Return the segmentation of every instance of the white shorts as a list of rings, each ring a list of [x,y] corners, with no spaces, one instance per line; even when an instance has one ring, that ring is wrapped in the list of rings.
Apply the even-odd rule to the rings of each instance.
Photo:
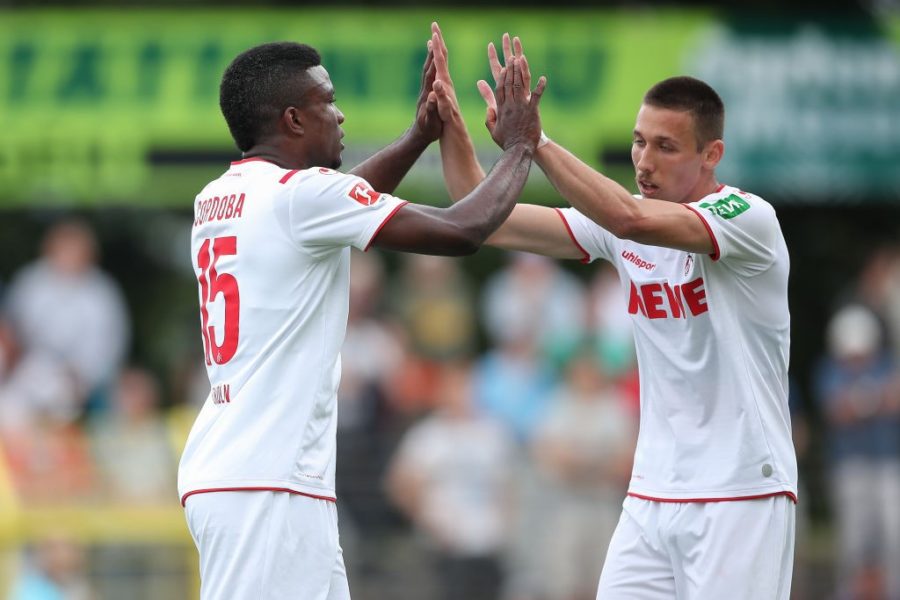
[[[618,525],[613,535],[600,579],[597,600],[639,599],[644,600],[704,600],[724,598],[731,600],[789,600],[793,566],[795,506],[790,498],[784,495],[752,500],[691,503],[649,501],[631,497],[626,498]]]
[[[336,503],[287,492],[255,491],[230,491],[195,494],[187,499],[185,509],[188,526],[200,554],[201,600],[297,600],[350,600],[349,589],[338,534]]]

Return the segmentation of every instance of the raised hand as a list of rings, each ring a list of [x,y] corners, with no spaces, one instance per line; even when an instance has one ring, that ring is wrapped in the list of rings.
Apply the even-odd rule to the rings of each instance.
[[[431,40],[429,40],[428,51],[422,72],[420,92],[417,102],[414,127],[425,143],[433,142],[439,138],[443,128],[443,123],[438,112],[437,97],[434,91],[436,68]]]
[[[432,22],[432,36],[429,47],[433,53],[436,71],[433,89],[435,93],[438,112],[442,121],[446,124],[452,121],[461,119],[459,106],[454,87],[449,70],[448,51],[438,23]]]
[[[530,83],[530,74],[525,56],[509,56],[506,61],[506,66],[500,68],[497,77],[497,83],[492,95],[495,101],[494,116],[493,121],[487,123],[493,140],[505,150],[518,143],[526,143],[532,150],[536,148],[541,136],[541,127],[538,106],[546,85],[546,78],[542,76],[532,92],[526,83],[526,73]]]
[[[485,80],[478,80],[477,85],[478,89],[486,104],[486,112],[485,123],[489,131],[493,130],[497,116],[496,111],[497,105],[494,93],[490,85]],[[502,39],[502,46],[504,57],[504,64],[508,63],[511,57],[524,58],[523,47],[521,41],[517,36],[511,39],[509,33],[504,33]],[[489,64],[495,83],[499,81],[499,76],[503,67],[500,62],[496,48],[492,41],[488,46],[488,54]],[[523,77],[523,83],[526,89],[530,89],[531,75],[526,61],[524,66]]]

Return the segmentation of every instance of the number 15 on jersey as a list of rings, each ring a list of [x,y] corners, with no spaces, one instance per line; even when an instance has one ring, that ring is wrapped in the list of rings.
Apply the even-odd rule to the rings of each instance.
[[[237,280],[232,274],[217,272],[217,262],[221,256],[232,256],[237,254],[237,236],[227,236],[204,240],[197,257],[200,272],[198,279],[200,286],[200,302],[201,322],[206,364],[211,365],[213,360],[218,364],[224,364],[233,358],[238,346],[239,334],[240,295]],[[214,302],[221,293],[224,301],[224,333],[221,345],[217,343],[217,327],[210,323],[208,304]]]

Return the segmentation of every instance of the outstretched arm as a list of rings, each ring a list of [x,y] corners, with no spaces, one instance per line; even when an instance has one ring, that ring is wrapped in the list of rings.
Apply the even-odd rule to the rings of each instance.
[[[468,194],[486,177],[477,159],[474,146],[462,116],[449,70],[448,51],[438,24],[432,22],[432,37],[430,45],[434,55],[435,75],[435,89],[438,112],[443,124],[443,129],[440,139],[441,158],[445,182],[451,200],[455,202]]]
[[[673,248],[710,255],[714,250],[712,239],[701,219],[697,214],[678,203],[652,199],[637,200],[621,185],[593,169],[560,145],[551,142],[538,150],[536,160],[548,178],[561,195],[593,221],[619,238],[632,240],[645,244]]]
[[[436,82],[435,86],[439,114],[444,123],[444,129],[440,140],[442,161],[446,185],[452,200],[456,201],[471,192],[486,177],[476,158],[474,147],[462,117],[449,70],[447,48],[437,23],[432,23],[432,46],[436,71]],[[582,258],[582,254],[573,241],[561,218],[554,209],[539,205],[516,204],[507,220],[485,241],[489,245],[510,250],[527,251],[557,258]],[[521,45],[516,37],[517,56],[522,59],[523,75],[529,79],[524,84],[527,90],[530,84],[527,62],[521,50]],[[495,101],[488,112],[486,122],[490,131],[495,127],[497,117]],[[507,34],[504,38],[504,48],[510,45],[510,38]],[[497,56],[492,43],[489,47],[489,55]],[[490,98],[495,99],[491,90]]]
[[[523,71],[514,58],[500,71],[495,92],[498,118],[493,133],[494,140],[505,150],[491,171],[468,195],[452,206],[445,209],[409,204],[405,206],[382,228],[373,241],[376,246],[389,249],[432,254],[459,255],[474,252],[509,215],[526,180],[534,151],[540,136],[540,125],[538,106],[545,84],[543,77],[530,95],[523,82]]]
[[[435,69],[433,52],[429,48],[422,73],[422,79],[414,123],[410,127],[401,137],[354,168],[349,172],[365,179],[377,190],[381,192],[392,193],[430,143],[440,136],[442,129],[442,123],[437,112],[436,99],[433,89],[435,78]]]
[[[710,253],[714,251],[710,236],[699,216],[677,203],[652,199],[637,200],[620,184],[596,171],[558,144],[548,141],[537,149],[535,160],[562,197],[599,225],[617,237],[647,244],[674,248],[701,253]],[[487,106],[486,123],[490,129],[496,102],[490,87],[485,81],[478,81],[478,88]],[[504,34],[503,43],[504,59],[522,55],[522,44],[517,36],[510,44],[509,34]],[[502,67],[496,49],[490,44],[488,51],[491,70],[495,78]],[[527,81],[531,75],[526,71],[524,75]]]

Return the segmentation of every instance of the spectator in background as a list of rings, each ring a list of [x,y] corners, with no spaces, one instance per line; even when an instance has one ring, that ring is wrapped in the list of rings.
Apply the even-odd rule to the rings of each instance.
[[[594,338],[597,354],[604,366],[604,370],[611,375],[617,375],[627,371],[634,370],[636,362],[633,327],[628,311],[628,305],[617,272],[611,263],[603,262],[598,266],[589,283],[588,292],[588,325],[590,333]]]
[[[470,285],[460,267],[460,262],[447,257],[409,254],[404,256],[398,283],[394,288],[394,297],[392,303],[401,323],[410,337],[410,346],[413,352],[432,361],[453,360],[470,355],[475,345],[476,323],[472,308],[473,302]]]
[[[536,432],[533,451],[543,484],[545,518],[540,524],[546,531],[543,544],[539,544],[541,558],[539,569],[543,574],[544,589],[541,597],[550,600],[593,600],[609,541],[616,527],[630,476],[637,431],[637,419],[614,381],[603,370],[592,349],[586,349],[575,355],[567,367],[565,379],[553,394],[548,411]]]
[[[470,286],[457,261],[445,257],[405,254],[390,298],[391,312],[396,318],[404,335],[404,354],[402,367],[391,377],[390,395],[395,410],[411,419],[434,407],[437,382],[443,361],[459,359],[470,355],[475,346],[476,323]]]
[[[152,374],[140,368],[127,368],[120,374],[110,395],[110,410],[98,416],[92,423],[91,436],[94,461],[99,471],[104,498],[114,503],[150,505],[172,503],[177,496],[175,487],[176,465],[167,431],[160,412],[160,386]]]
[[[87,581],[84,552],[82,548],[70,539],[58,535],[43,539],[37,543],[31,558],[15,584],[9,600],[90,600],[95,597]]]
[[[20,436],[27,436],[31,428],[46,417],[62,423],[71,423],[77,419],[82,409],[81,399],[76,392],[72,375],[59,360],[45,352],[30,351],[22,346],[11,324],[0,315],[0,435],[5,439]]]
[[[439,406],[433,414],[411,428],[402,441],[391,466],[387,483],[389,495],[424,535],[433,549],[438,572],[441,597],[445,600],[497,600],[503,579],[501,556],[508,539],[513,443],[502,427],[476,412],[472,402],[472,384],[470,367],[459,364],[448,365],[441,370],[438,388]]]
[[[882,330],[876,317],[869,308],[856,304],[846,306],[834,315],[827,329],[828,353],[819,366],[815,379],[818,398],[827,427],[827,442],[830,453],[832,497],[838,527],[839,547],[839,571],[841,598],[900,598],[900,453],[900,390],[895,363],[883,347]]]
[[[584,290],[577,278],[560,268],[553,260],[539,255],[523,253],[510,253],[510,264],[493,275],[485,284],[485,289],[481,300],[484,325],[492,342],[501,346],[520,339],[526,335],[534,335],[538,350],[552,359],[568,354],[583,333],[585,309]]]
[[[617,272],[610,262],[600,262],[588,285],[587,314],[587,330],[594,340],[595,352],[604,372],[615,379],[636,419],[640,416],[640,389],[633,328],[624,291]]]
[[[3,435],[3,447],[14,486],[21,501],[30,505],[70,505],[88,502],[96,496],[96,475],[90,456],[88,440],[78,424],[59,420],[51,413],[42,415],[26,428],[17,430],[14,435]]]
[[[552,366],[537,349],[537,341],[532,331],[522,331],[518,338],[508,337],[500,345],[490,350],[479,359],[475,368],[475,401],[479,409],[505,426],[524,447],[529,444],[536,428],[548,405],[550,393],[556,384],[557,376]]]
[[[122,295],[116,282],[97,266],[97,241],[89,226],[79,220],[66,220],[51,227],[43,241],[41,257],[15,275],[8,291],[7,304],[10,318],[26,348],[39,352],[45,352],[63,361],[76,377],[82,396],[93,405],[102,405],[106,388],[112,381],[125,355],[129,338],[129,318]]]
[[[83,434],[76,422],[81,410],[81,398],[76,395],[71,375],[58,361],[44,353],[30,352],[23,348],[9,323],[0,318],[0,442],[18,495],[27,502],[46,503],[85,499],[92,493],[93,473],[87,453]]]
[[[337,462],[343,466],[336,473],[337,494],[340,499],[341,538],[345,556],[364,570],[379,550],[371,541],[397,520],[388,503],[381,490],[381,481],[400,429],[392,412],[386,389],[389,381],[400,366],[403,350],[395,332],[379,317],[384,289],[384,268],[381,256],[375,253],[366,253],[353,249],[350,265],[349,309],[347,329],[341,353],[341,379],[338,390],[337,445]]]

